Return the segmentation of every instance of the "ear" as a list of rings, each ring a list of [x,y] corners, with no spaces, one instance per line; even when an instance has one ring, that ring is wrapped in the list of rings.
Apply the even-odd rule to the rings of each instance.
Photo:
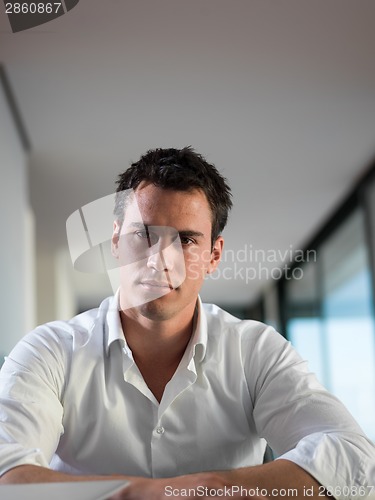
[[[121,226],[118,220],[115,220],[113,226],[113,232],[111,240],[111,252],[113,256],[117,259],[119,258],[119,243],[121,228]]]
[[[211,253],[211,259],[207,269],[207,274],[210,274],[214,272],[218,266],[220,262],[222,254],[224,244],[224,240],[222,236],[218,236],[218,237],[215,242]]]

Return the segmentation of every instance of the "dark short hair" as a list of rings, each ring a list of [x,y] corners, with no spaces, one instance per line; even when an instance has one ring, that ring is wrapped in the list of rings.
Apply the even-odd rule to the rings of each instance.
[[[146,181],[164,189],[179,191],[187,191],[198,189],[204,192],[212,212],[212,229],[211,238],[213,244],[226,226],[229,211],[232,205],[230,188],[226,180],[218,171],[214,165],[207,162],[203,156],[197,153],[189,146],[179,150],[172,148],[165,149],[161,148],[150,150],[124,172],[118,176],[114,214],[122,224],[124,216],[124,198],[120,192],[130,189],[136,189],[142,181]]]

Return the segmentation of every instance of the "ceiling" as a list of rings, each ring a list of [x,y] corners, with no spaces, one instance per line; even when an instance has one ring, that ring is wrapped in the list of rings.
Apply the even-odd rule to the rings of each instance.
[[[38,252],[43,253],[66,247],[65,222],[70,214],[83,205],[113,192],[116,175],[150,148],[192,146],[218,167],[232,185],[235,205],[225,235],[227,254],[222,269],[229,268],[225,277],[206,281],[202,298],[224,304],[245,304],[255,299],[261,287],[266,285],[266,274],[248,281],[237,269],[253,267],[249,253],[258,249],[283,255],[288,250],[301,248],[340,202],[373,159],[375,151],[375,2],[371,0],[221,0],[80,0],[77,6],[62,17],[33,29],[13,34],[3,9],[0,13],[0,59],[4,64],[31,142],[30,173],[31,201],[36,217]],[[96,300],[108,291],[107,278],[75,272],[73,276],[77,296],[81,302]],[[263,262],[264,266],[273,267],[281,263]]]

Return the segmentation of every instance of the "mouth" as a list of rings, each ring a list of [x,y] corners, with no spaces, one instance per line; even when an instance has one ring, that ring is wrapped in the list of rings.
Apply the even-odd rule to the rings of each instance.
[[[140,285],[145,288],[149,290],[157,290],[155,289],[164,290],[173,290],[173,287],[168,282],[162,281],[149,280],[145,280],[140,282]]]

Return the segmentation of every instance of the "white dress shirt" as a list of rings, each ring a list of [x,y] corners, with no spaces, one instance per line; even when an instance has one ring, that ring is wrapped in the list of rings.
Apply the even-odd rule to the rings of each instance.
[[[207,470],[233,469],[262,463],[266,440],[278,456],[295,462],[314,476],[323,485],[344,491],[344,487],[372,487],[375,483],[375,449],[342,404],[322,387],[289,343],[270,327],[255,321],[242,321],[213,305],[203,305],[198,300],[198,314],[195,331],[177,370],[166,387],[160,405],[143,380],[124,338],[118,310],[118,296],[105,299],[99,308],[80,314],[68,322],[56,321],[39,327],[24,337],[5,360],[0,377],[0,474],[20,464],[35,464],[74,474],[123,474],[153,477],[164,477]],[[336,497],[353,498],[346,493]]]

